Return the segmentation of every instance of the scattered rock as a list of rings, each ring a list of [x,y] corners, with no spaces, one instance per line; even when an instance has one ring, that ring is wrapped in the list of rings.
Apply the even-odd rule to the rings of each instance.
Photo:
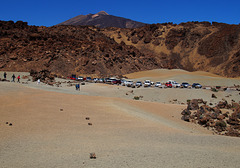
[[[217,98],[215,94],[212,94],[211,98],[212,97],[213,98]]]
[[[199,107],[198,103],[198,99],[192,99],[189,103],[188,101],[188,105],[187,109],[190,110],[197,110]]]
[[[217,106],[218,107],[221,109],[228,108],[229,108],[228,103],[226,100],[224,101],[220,101]]]
[[[182,120],[189,122],[190,121],[190,117],[191,113],[190,110],[186,109],[184,110],[180,113],[184,116],[182,116]]]
[[[90,159],[96,159],[96,154],[94,153],[90,153]]]

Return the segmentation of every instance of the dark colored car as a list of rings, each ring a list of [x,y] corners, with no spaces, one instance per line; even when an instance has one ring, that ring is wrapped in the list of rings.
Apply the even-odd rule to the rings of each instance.
[[[121,80],[115,79],[116,80],[112,80],[112,84],[121,84]]]
[[[198,83],[193,83],[192,86],[192,88],[202,88],[202,85]]]
[[[86,77],[86,81],[88,82],[92,81],[91,77]]]
[[[187,88],[191,85],[190,84],[186,82],[183,82],[181,85],[182,87]]]

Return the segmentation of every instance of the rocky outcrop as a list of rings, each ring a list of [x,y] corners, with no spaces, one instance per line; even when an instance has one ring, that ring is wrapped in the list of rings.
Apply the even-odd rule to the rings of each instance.
[[[198,124],[211,130],[215,133],[221,135],[233,136],[240,137],[240,106],[238,103],[232,102],[232,104],[228,104],[227,101],[222,101],[218,103],[215,107],[211,107],[203,104],[204,105],[199,106],[198,102],[195,98],[188,103],[188,107],[181,112],[182,116],[182,120],[189,122],[197,123]],[[228,109],[229,111],[223,113],[222,109]]]
[[[33,82],[38,80],[39,78],[41,82],[51,85],[55,82],[55,78],[53,74],[51,74],[51,72],[47,70],[43,70],[38,72],[33,70],[30,71],[30,76],[32,76],[32,80]]]

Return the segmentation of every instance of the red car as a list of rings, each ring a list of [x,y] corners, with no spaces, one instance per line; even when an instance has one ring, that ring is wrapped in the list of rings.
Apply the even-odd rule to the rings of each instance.
[[[121,80],[114,80],[113,79],[112,84],[121,84]]]
[[[169,82],[168,82],[164,85],[167,87],[172,88],[172,84]]]
[[[72,76],[68,77],[68,78],[72,80],[76,80],[76,75],[73,74]]]

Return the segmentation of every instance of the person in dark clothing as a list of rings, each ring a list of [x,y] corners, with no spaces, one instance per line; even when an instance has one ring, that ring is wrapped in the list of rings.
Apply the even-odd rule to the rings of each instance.
[[[6,79],[7,75],[6,71],[5,73],[4,71],[4,79]]]
[[[12,78],[12,82],[15,82],[15,75],[13,73]]]
[[[80,85],[78,84],[75,85],[76,89],[76,90],[80,90]]]

